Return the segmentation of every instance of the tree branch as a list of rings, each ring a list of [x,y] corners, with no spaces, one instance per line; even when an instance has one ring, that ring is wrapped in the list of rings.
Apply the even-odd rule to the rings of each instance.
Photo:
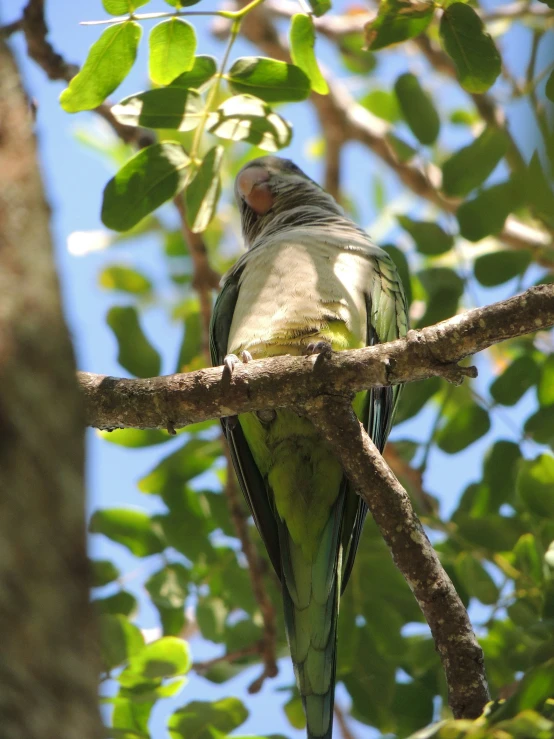
[[[354,413],[349,401],[321,396],[306,404],[304,413],[314,423],[341,463],[348,477],[368,506],[392,555],[394,562],[408,583],[428,623],[445,672],[448,689],[448,702],[455,718],[475,718],[480,715],[489,698],[482,651],[476,640],[465,608],[456,592],[412,507],[409,497],[387,465]]]
[[[318,395],[332,393],[354,393],[371,387],[397,384],[441,376],[458,384],[465,376],[475,376],[475,370],[456,366],[457,362],[496,343],[554,325],[554,285],[540,285],[510,299],[464,312],[438,324],[410,332],[407,337],[391,343],[334,353],[323,361],[317,356],[301,357],[281,356],[255,361],[236,367],[232,379],[219,367],[183,374],[144,379],[123,379],[81,372],[79,379],[84,398],[88,425],[103,429],[126,428],[166,428],[169,421],[175,428],[205,420],[268,408],[297,406]]]

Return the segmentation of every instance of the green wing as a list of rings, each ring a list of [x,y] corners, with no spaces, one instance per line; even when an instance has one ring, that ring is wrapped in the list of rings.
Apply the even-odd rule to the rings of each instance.
[[[402,284],[390,257],[386,255],[375,263],[376,275],[370,290],[366,295],[367,334],[365,343],[369,346],[394,340],[407,333],[407,308]],[[383,453],[392,425],[402,386],[374,388],[368,393],[368,400],[365,407],[362,421],[370,437],[379,451]],[[348,486],[346,497],[345,525],[344,530],[346,537],[351,530],[351,536],[343,544],[345,549],[344,566],[341,593],[345,589],[352,571],[364,523],[368,510],[366,503]],[[348,522],[353,520],[351,529]]]
[[[228,443],[232,460],[243,493],[277,575],[281,579],[281,562],[278,531],[276,517],[262,476],[255,462],[237,418],[221,418],[222,428]],[[221,365],[227,353],[228,339],[234,312],[240,288],[239,284],[241,269],[232,272],[226,280],[215,304],[210,327],[210,348],[212,364],[216,366]]]

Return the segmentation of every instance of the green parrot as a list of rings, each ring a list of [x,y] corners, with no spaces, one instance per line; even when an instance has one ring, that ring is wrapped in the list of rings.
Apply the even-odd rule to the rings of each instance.
[[[212,364],[225,364],[231,373],[236,362],[286,354],[303,355],[330,346],[335,352],[390,341],[407,334],[407,308],[402,284],[391,258],[345,215],[334,199],[290,161],[269,155],[250,162],[237,175],[235,189],[247,251],[222,279],[222,290],[215,304],[210,333]],[[304,705],[308,739],[331,739],[336,667],[337,622],[340,596],[349,579],[368,507],[353,490],[340,465],[308,419],[288,410],[264,410],[221,420],[238,479],[270,559],[281,582],[287,635],[298,688]],[[377,388],[357,395],[352,404],[379,450],[383,451],[392,423],[400,392],[400,387]]]

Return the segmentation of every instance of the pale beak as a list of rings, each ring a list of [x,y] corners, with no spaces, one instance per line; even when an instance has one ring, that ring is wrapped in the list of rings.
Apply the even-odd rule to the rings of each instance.
[[[240,172],[237,178],[237,190],[240,195],[253,211],[259,215],[265,215],[273,206],[273,196],[269,184],[270,174],[262,167],[253,166]]]

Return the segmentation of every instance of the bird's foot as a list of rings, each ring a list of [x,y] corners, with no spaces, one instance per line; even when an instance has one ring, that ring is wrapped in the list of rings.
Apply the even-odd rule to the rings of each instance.
[[[305,350],[305,354],[308,356],[315,354],[321,355],[325,358],[330,357],[333,352],[333,349],[331,343],[325,340],[322,340],[308,344]]]
[[[227,354],[223,360],[224,372],[229,378],[233,375],[234,370],[237,365],[241,363],[247,363],[253,360],[252,354],[245,350],[241,352],[241,358],[234,354]]]

